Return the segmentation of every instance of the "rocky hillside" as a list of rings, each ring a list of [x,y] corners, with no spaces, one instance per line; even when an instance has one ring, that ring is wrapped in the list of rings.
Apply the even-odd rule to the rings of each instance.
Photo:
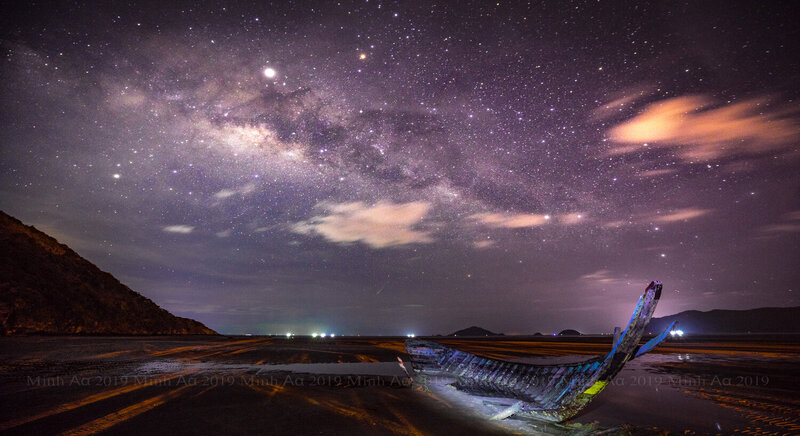
[[[217,334],[199,322],[175,316],[121,283],[109,273],[104,272],[66,246],[42,232],[0,211],[0,335],[43,334],[160,335],[183,334]]]

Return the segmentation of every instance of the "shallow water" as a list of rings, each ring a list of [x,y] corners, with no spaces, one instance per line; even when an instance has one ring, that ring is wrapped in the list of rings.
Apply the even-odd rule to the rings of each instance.
[[[406,374],[397,361],[391,362],[359,362],[337,363],[304,363],[282,364],[247,364],[208,362],[189,362],[177,360],[158,360],[156,361],[146,362],[134,369],[132,375],[143,374],[168,373],[184,371],[198,372],[197,371],[218,373],[222,374],[229,373],[239,373],[244,372],[258,374],[264,374],[272,372],[304,374],[349,375],[365,375],[406,377]]]
[[[561,425],[514,415],[499,422],[488,418],[514,403],[510,400],[471,396],[444,385],[427,390],[396,381],[406,379],[396,357],[405,357],[401,338],[339,338],[332,340],[224,337],[198,338],[124,338],[0,338],[0,403],[14,406],[0,408],[0,433],[49,434],[101,425],[106,433],[126,434],[178,432],[311,433],[350,434],[354,433],[497,434],[588,434],[606,431],[646,434],[694,432],[698,434],[759,433],[800,434],[800,342],[793,338],[712,338],[664,344],[659,350],[629,362],[615,380],[575,418]],[[493,357],[542,364],[573,362],[607,352],[609,345],[596,338],[562,339],[504,338],[500,340],[446,340],[452,346],[474,349]]]

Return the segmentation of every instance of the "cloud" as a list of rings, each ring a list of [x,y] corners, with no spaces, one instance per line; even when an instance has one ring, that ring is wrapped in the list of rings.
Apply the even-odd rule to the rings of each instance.
[[[672,174],[676,173],[678,171],[675,169],[655,169],[653,170],[646,170],[641,172],[636,175],[639,177],[648,178],[655,177]]]
[[[560,215],[558,217],[559,222],[563,224],[570,225],[578,224],[586,221],[586,213],[581,213],[575,212],[577,213],[573,213]]]
[[[609,102],[595,109],[592,113],[592,119],[599,120],[605,119],[610,117],[622,110],[627,105],[629,105],[639,98],[639,96],[634,95],[630,96],[625,96]]]
[[[767,99],[759,98],[713,107],[714,101],[706,96],[697,95],[672,98],[646,106],[640,114],[629,120],[612,128],[608,133],[611,140],[622,145],[613,148],[608,152],[613,155],[627,154],[655,148],[672,148],[686,161],[711,159],[725,156],[746,155],[785,151],[795,145],[800,133],[797,120],[789,117],[797,111],[771,107]]]
[[[766,233],[795,233],[800,232],[800,223],[786,223],[782,224],[777,224],[763,227],[759,230]]]
[[[800,211],[793,211],[783,215],[783,222],[762,227],[758,230],[763,233],[796,233],[800,232]]]
[[[233,189],[229,188],[222,189],[215,193],[213,197],[218,200],[223,200],[233,196],[237,194],[247,195],[255,190],[255,184],[249,183],[237,188]]]
[[[397,204],[383,201],[371,206],[361,202],[320,205],[326,209],[327,215],[315,216],[308,220],[293,224],[291,228],[296,233],[308,235],[317,234],[334,243],[345,244],[361,242],[375,248],[381,248],[419,243],[430,243],[434,240],[429,233],[412,228],[421,222],[431,207],[430,203],[421,201]]]
[[[481,240],[473,242],[473,246],[476,248],[487,248],[495,245],[495,242],[491,240]]]
[[[479,213],[468,216],[467,219],[494,228],[514,228],[535,227],[554,222],[566,225],[572,225],[587,221],[585,213],[576,212],[554,216],[547,214],[515,214],[493,213]]]
[[[535,214],[514,214],[492,213],[481,213],[470,215],[465,219],[493,228],[506,228],[511,229],[516,228],[535,227],[545,225],[562,227],[580,225],[597,225],[604,228],[619,228],[634,225],[649,225],[653,223],[669,223],[685,221],[705,216],[714,210],[694,207],[675,209],[665,213],[658,211],[640,213],[621,219],[590,217],[585,212],[575,212],[555,215]],[[474,247],[483,248],[478,243],[473,243]]]
[[[228,189],[222,189],[214,194],[214,197],[218,199],[224,199],[232,196],[236,194],[237,192],[236,190]]]
[[[626,109],[632,106],[635,101],[652,94],[655,89],[653,85],[637,85],[626,90],[621,93],[615,98],[592,111],[591,118],[594,120],[604,120],[615,116]]]
[[[467,219],[473,220],[490,227],[499,228],[516,228],[540,226],[546,223],[551,219],[550,215],[538,214],[513,214],[491,213],[479,213],[468,216]]]
[[[194,226],[184,225],[171,225],[165,226],[162,230],[169,233],[188,234],[194,230]]]
[[[579,286],[588,287],[599,284],[604,288],[608,287],[613,288],[626,289],[632,285],[637,287],[648,283],[648,279],[632,277],[627,274],[621,274],[615,273],[608,269],[600,269],[591,273],[580,276],[577,282]]]
[[[651,217],[652,222],[667,223],[680,221],[684,221],[703,216],[711,212],[711,209],[688,208],[684,208],[673,211],[674,212],[663,215],[656,215]]]
[[[582,280],[586,280],[595,282],[606,283],[614,282],[620,280],[611,276],[611,271],[606,269],[601,269],[589,274],[584,275],[579,278]]]
[[[604,222],[601,227],[608,228],[618,228],[635,225],[647,225],[653,223],[658,223],[663,224],[677,222],[682,222],[701,217],[713,212],[713,209],[705,209],[693,207],[676,209],[668,213],[661,213],[657,211],[642,213],[631,216],[626,219],[621,219]]]

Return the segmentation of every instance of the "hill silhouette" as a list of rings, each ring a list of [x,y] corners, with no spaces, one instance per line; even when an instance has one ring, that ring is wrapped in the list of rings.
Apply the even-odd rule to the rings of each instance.
[[[582,334],[576,330],[572,329],[565,329],[558,333],[559,336],[579,336]]]
[[[109,273],[104,272],[66,246],[44,233],[0,211],[0,335],[41,334],[171,335],[176,334],[217,334],[196,320],[175,316],[121,283]]]
[[[472,326],[452,333],[447,336],[502,336],[502,333],[495,333],[477,326]]]
[[[647,331],[656,332],[661,331],[673,321],[678,321],[678,328],[688,333],[704,334],[709,333],[800,333],[800,306],[796,307],[768,308],[761,308],[745,310],[714,310],[703,312],[694,310],[681,312],[673,315],[652,319]]]

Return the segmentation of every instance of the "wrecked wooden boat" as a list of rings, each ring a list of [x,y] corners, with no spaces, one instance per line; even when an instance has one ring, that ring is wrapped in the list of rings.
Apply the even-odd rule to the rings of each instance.
[[[450,348],[434,342],[414,339],[406,340],[406,349],[410,357],[414,382],[423,385],[427,383],[449,384],[459,390],[478,396],[495,397],[511,399],[513,404],[494,415],[493,419],[502,419],[514,415],[525,415],[553,421],[563,421],[575,415],[602,391],[621,370],[625,363],[651,350],[663,341],[674,327],[674,323],[644,344],[640,345],[641,340],[653,314],[662,291],[662,283],[655,281],[650,283],[640,298],[626,329],[619,336],[615,336],[612,350],[606,356],[599,356],[575,363],[547,365],[527,364],[483,357]]]

